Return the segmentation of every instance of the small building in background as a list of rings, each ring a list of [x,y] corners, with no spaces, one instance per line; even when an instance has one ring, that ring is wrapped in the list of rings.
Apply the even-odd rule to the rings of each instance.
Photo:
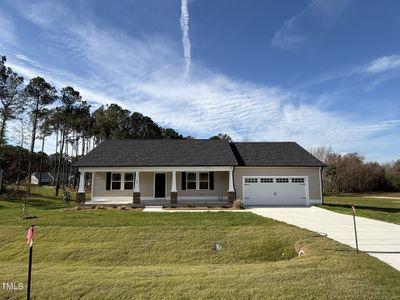
[[[41,177],[39,172],[33,172],[31,175],[31,184],[35,185],[39,185],[39,179],[41,185],[52,185],[54,179],[53,175],[48,172],[41,172]]]
[[[40,172],[33,172],[31,175],[31,184],[34,185],[39,185],[39,179],[40,181],[40,185],[53,185],[57,179],[52,173],[48,172],[42,172],[40,177]],[[63,184],[65,183],[69,185],[73,185],[74,183],[75,178],[76,177],[72,176],[61,175],[60,179],[60,183]]]

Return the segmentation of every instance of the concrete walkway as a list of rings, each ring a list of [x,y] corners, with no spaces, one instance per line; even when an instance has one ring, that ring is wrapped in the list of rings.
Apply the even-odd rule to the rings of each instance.
[[[274,219],[316,232],[327,234],[327,237],[355,248],[355,241],[352,216],[338,213],[315,207],[253,207],[246,210],[261,216]],[[400,271],[400,225],[393,224],[361,217],[356,217],[359,246],[360,250],[365,252],[385,262]]]
[[[376,199],[374,198],[383,199],[387,199],[400,200],[400,197],[386,196],[376,196],[370,195],[372,196],[363,196],[363,198],[372,198]]]
[[[144,206],[146,207],[142,210],[145,212],[164,212],[164,210],[162,206]]]

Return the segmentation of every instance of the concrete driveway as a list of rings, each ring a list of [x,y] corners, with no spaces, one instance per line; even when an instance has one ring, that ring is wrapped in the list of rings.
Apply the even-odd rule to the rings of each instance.
[[[325,233],[330,238],[339,242],[355,248],[355,241],[352,216],[333,212],[317,207],[251,207],[247,210],[263,217],[270,218],[313,231]],[[356,221],[358,234],[359,249],[385,262],[400,271],[400,225],[393,224],[361,217],[356,217]]]

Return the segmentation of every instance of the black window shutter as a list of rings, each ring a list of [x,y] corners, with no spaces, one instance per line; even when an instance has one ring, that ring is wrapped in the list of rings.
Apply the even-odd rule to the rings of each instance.
[[[106,190],[110,190],[111,184],[111,172],[107,172],[106,183]]]
[[[209,186],[210,190],[214,190],[214,172],[209,172]]]
[[[182,172],[181,175],[181,186],[182,184],[181,188],[182,190],[186,190],[186,172]]]

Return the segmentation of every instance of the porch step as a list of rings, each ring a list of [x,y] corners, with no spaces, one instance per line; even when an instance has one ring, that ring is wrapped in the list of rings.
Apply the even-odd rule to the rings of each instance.
[[[164,206],[152,206],[146,205],[144,209],[142,210],[145,212],[164,212],[163,207]]]

